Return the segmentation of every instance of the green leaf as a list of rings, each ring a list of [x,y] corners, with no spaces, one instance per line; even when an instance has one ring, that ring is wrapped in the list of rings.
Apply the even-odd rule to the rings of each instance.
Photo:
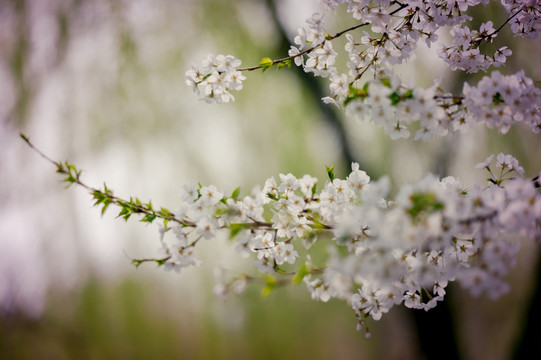
[[[237,187],[233,192],[231,196],[232,199],[236,201],[240,193],[240,187]]]
[[[155,214],[147,214],[139,221],[144,222],[152,223],[156,218],[158,216]]]
[[[330,166],[326,166],[326,170],[329,178],[331,182],[333,181],[335,177],[334,170],[334,165]]]
[[[413,97],[413,91],[414,90],[410,89],[408,90],[401,96],[403,100],[404,99],[412,99]]]
[[[264,297],[268,297],[274,288],[276,288],[277,284],[277,282],[275,278],[269,275],[266,275],[265,278],[266,285],[263,288],[261,292],[262,296]]]
[[[159,267],[165,264],[166,262],[169,258],[164,258],[162,259],[157,259],[153,260],[158,264],[158,268]]]
[[[362,90],[363,90],[367,95],[368,91],[370,84],[369,82],[366,82],[363,86]]]
[[[153,211],[153,207],[151,201],[150,201],[146,204],[143,205],[147,207],[149,207],[147,208],[151,211]]]
[[[275,264],[273,268],[277,273],[283,274],[287,273],[286,270],[282,269],[278,264]]]
[[[265,195],[267,195],[267,197],[273,200],[278,201],[279,199],[278,197],[270,192],[269,192]]]
[[[259,65],[263,68],[262,69],[263,72],[270,68],[273,64],[273,60],[267,57],[265,57],[260,61]]]
[[[234,238],[238,233],[245,229],[249,228],[249,224],[234,223],[229,226],[230,233],[229,236],[230,239]]]
[[[111,201],[112,200],[108,199],[104,201],[103,207],[101,211],[101,215],[103,216],[108,208],[111,202]]]
[[[381,78],[379,79],[382,84],[383,85],[389,88],[392,88],[391,83],[389,78]]]
[[[401,100],[401,98],[397,91],[393,92],[389,95],[389,99],[391,100],[391,104],[394,106],[398,104]]]
[[[293,284],[297,284],[301,283],[305,276],[309,274],[310,272],[307,265],[305,264],[303,264],[298,270],[292,279]]]
[[[439,211],[443,210],[445,206],[442,202],[438,200],[435,194],[431,192],[424,193],[415,193],[410,196],[410,199],[413,205],[406,212],[414,219],[415,219],[422,214],[428,214]]]
[[[277,66],[277,71],[281,69],[282,68],[287,66],[289,69],[291,66],[291,60],[285,60],[283,61],[278,63]]]
[[[64,165],[61,163],[56,163],[57,168],[56,172],[63,174],[68,172],[64,169]]]
[[[496,105],[501,105],[499,104],[504,103],[504,101],[503,97],[500,92],[496,92],[493,96],[493,104]]]
[[[346,105],[352,101],[358,99],[363,99],[367,97],[368,95],[369,82],[365,83],[362,89],[357,88],[351,84],[349,86],[348,96],[347,97],[344,101],[344,105]]]
[[[132,213],[128,208],[124,207],[123,206],[117,217],[122,217],[125,221],[129,221],[128,220],[132,214]]]

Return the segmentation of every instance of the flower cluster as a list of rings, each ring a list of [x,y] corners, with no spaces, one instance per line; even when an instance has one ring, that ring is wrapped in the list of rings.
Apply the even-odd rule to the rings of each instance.
[[[395,305],[428,310],[444,299],[448,282],[457,281],[475,295],[485,293],[495,298],[509,290],[505,277],[514,265],[519,246],[508,234],[519,234],[540,239],[541,198],[533,181],[523,178],[524,170],[511,155],[498,154],[495,166],[500,169],[498,177],[492,172],[493,155],[476,167],[491,173],[487,187],[475,185],[467,189],[454,177],[439,179],[429,174],[417,183],[400,188],[394,200],[388,199],[390,184],[385,177],[374,183],[355,162],[347,179],[339,179],[328,169],[330,179],[319,193],[316,189],[317,179],[307,175],[299,179],[291,174],[271,178],[245,198],[226,197],[214,188],[211,192],[217,196],[209,203],[209,188],[190,185],[177,224],[162,231],[174,230],[178,242],[165,249],[165,256],[160,261],[170,268],[179,269],[189,264],[198,264],[191,250],[199,239],[212,237],[219,228],[227,228],[237,240],[236,249],[245,256],[253,256],[258,270],[268,276],[293,276],[294,283],[304,282],[314,300],[343,299],[354,308],[361,329],[368,316],[376,320]],[[428,139],[466,130],[473,124],[482,123],[505,134],[514,123],[523,123],[536,133],[541,131],[541,92],[522,71],[508,77],[495,70],[474,86],[464,83],[463,94],[457,96],[444,92],[437,81],[427,89],[406,85],[392,70],[394,65],[413,60],[420,40],[429,46],[438,41],[442,27],[449,27],[453,43],[439,47],[438,54],[452,69],[473,73],[504,65],[512,51],[504,45],[491,54],[482,51],[483,44],[492,42],[507,23],[516,36],[534,38],[541,29],[541,4],[531,0],[500,0],[509,17],[502,25],[487,21],[474,31],[466,25],[473,19],[465,13],[472,5],[487,4],[488,0],[449,1],[421,0],[405,2],[390,0],[320,0],[328,9],[335,10],[343,4],[358,24],[333,35],[326,33],[323,13],[316,13],[306,20],[307,27],[299,28],[287,58],[276,60],[264,59],[260,66],[241,70],[265,69],[276,64],[280,67],[292,60],[306,72],[328,79],[330,94],[323,101],[337,106],[361,120],[370,119],[394,139],[408,138],[415,128],[414,139]],[[202,88],[205,97],[225,102],[232,98],[226,90],[216,90],[216,76],[228,77],[229,71],[209,57],[203,75],[195,69],[187,74],[187,83],[197,91]],[[326,263],[314,264],[309,256],[299,256],[299,246],[310,248],[314,242],[333,240]],[[341,73],[336,66],[338,53],[333,47],[333,40],[342,35],[346,37],[347,71]],[[243,275],[218,287],[222,293],[240,281],[244,286],[251,276]],[[238,75],[237,60],[231,59],[233,73]],[[276,286],[276,281],[267,278],[267,287]],[[368,26],[371,31],[352,32]],[[346,250],[337,252],[336,245]]]
[[[439,55],[450,67],[452,71],[458,69],[467,71],[469,73],[474,73],[480,70],[485,71],[491,66],[499,67],[505,64],[507,57],[512,54],[511,50],[506,46],[501,47],[491,56],[481,53],[480,48],[481,43],[485,41],[492,42],[498,33],[493,27],[492,20],[482,24],[479,30],[470,30],[467,26],[455,25],[451,30],[451,34],[455,43],[449,46],[442,46],[440,50]]]
[[[234,100],[234,96],[230,92],[230,90],[241,90],[243,85],[242,83],[246,78],[238,69],[242,62],[231,55],[218,55],[215,57],[209,54],[203,63],[203,67],[200,71],[194,64],[191,69],[186,72],[186,84],[192,87],[193,91],[199,95],[205,101],[209,103],[226,103]]]
[[[263,187],[255,187],[249,195],[241,198],[238,187],[229,197],[214,185],[205,186],[188,183],[182,187],[180,208],[173,213],[166,209],[155,210],[150,202],[145,204],[136,198],[121,199],[105,186],[103,190],[92,188],[81,181],[81,171],[71,164],[53,161],[33,146],[26,135],[21,135],[28,145],[53,164],[68,184],[77,184],[90,191],[103,214],[111,204],[120,207],[119,217],[127,219],[135,214],[143,215],[141,221],[151,223],[158,219],[164,220],[159,229],[161,245],[158,258],[134,259],[133,263],[138,266],[145,262],[154,262],[168,270],[180,271],[185,267],[202,265],[194,253],[199,242],[215,239],[220,230],[228,231],[231,239],[236,239],[236,250],[246,257],[252,257],[260,276],[243,274],[215,287],[216,294],[224,295],[231,291],[239,294],[251,280],[265,280],[264,294],[279,285],[304,282],[313,299],[326,302],[333,298],[344,300],[354,308],[360,330],[368,318],[378,320],[395,305],[428,310],[444,299],[448,282],[457,281],[474,295],[485,293],[496,299],[510,289],[504,278],[515,264],[520,244],[516,235],[527,236],[541,241],[541,199],[539,175],[531,180],[523,177],[524,170],[513,156],[499,153],[493,165],[494,155],[475,167],[491,174],[485,187],[474,185],[466,188],[454,177],[439,179],[429,174],[416,183],[403,186],[393,200],[389,198],[390,182],[385,176],[374,183],[356,162],[352,164],[350,174],[344,179],[335,178],[333,166],[326,169],[330,179],[317,191],[318,180],[308,174],[298,178],[292,174],[279,174],[279,182],[273,177],[266,180]],[[328,258],[315,263],[311,260],[310,251],[317,241],[329,245]],[[216,278],[224,282],[226,277],[221,270]],[[299,255],[301,245],[307,250]]]
[[[408,88],[399,82],[399,78],[390,74],[386,77],[368,81],[362,89],[349,92],[344,101],[347,113],[361,120],[369,119],[377,125],[382,126],[392,139],[409,138],[411,125],[415,123],[417,128],[414,139],[428,140],[434,137],[465,131],[474,124],[484,123],[488,128],[496,128],[502,133],[506,133],[511,125],[520,123],[529,127],[533,133],[541,132],[541,90],[535,86],[532,80],[524,75],[523,71],[507,76],[496,71],[486,76],[474,87],[465,82],[462,96],[454,96],[441,92],[437,81],[431,88]],[[334,102],[334,98],[328,98],[324,101]],[[335,79],[338,83],[341,79]]]
[[[442,101],[437,101],[438,84],[426,89],[418,88],[408,89],[399,84],[399,79],[389,74],[389,78],[385,77],[367,82],[364,88],[348,95],[346,102],[346,113],[356,117],[360,120],[369,119],[379,126],[383,127],[385,131],[393,139],[410,137],[410,124],[418,123],[418,129],[415,134],[415,140],[420,139],[427,140],[433,137],[445,135],[449,132],[454,115],[450,106],[442,107]]]
[[[401,80],[392,71],[392,66],[414,59],[419,40],[429,45],[439,40],[438,33],[443,26],[450,26],[453,44],[441,46],[439,54],[453,70],[461,69],[471,73],[503,65],[512,51],[504,45],[491,55],[483,54],[480,49],[482,44],[492,41],[507,22],[517,36],[534,37],[540,29],[541,17],[541,5],[532,0],[500,1],[510,17],[497,30],[491,21],[484,22],[478,30],[470,30],[466,23],[472,19],[464,13],[469,7],[489,3],[485,0],[447,2],[424,0],[412,2],[354,0],[325,0],[321,2],[328,8],[335,10],[339,5],[346,4],[348,13],[360,23],[331,37],[325,30],[324,15],[318,12],[306,20],[307,26],[299,29],[285,61],[292,60],[306,72],[329,79],[330,94],[322,101],[346,108],[347,112],[361,119],[370,118],[376,124],[382,126],[392,139],[411,137],[411,123],[419,123],[414,138],[426,140],[464,130],[474,123],[482,122],[505,133],[512,123],[525,123],[537,133],[539,129],[539,91],[523,73],[507,76],[495,72],[482,80],[476,88],[465,84],[463,96],[454,96],[441,91],[437,82],[427,90],[403,85]],[[209,102],[226,102],[233,99],[228,89],[240,89],[244,78],[237,69],[241,62],[229,56],[220,55],[216,58],[209,56],[204,65],[205,71],[201,74],[194,66],[187,74],[187,82],[197,93],[202,88],[203,98]],[[346,36],[347,73],[340,73],[336,66],[337,51],[333,47],[332,40],[342,35]],[[371,33],[364,31],[355,38],[351,31],[369,25]],[[283,63],[269,60],[263,68]],[[372,79],[362,81],[369,72]]]
[[[514,17],[511,22],[511,29],[516,36],[532,39],[537,38],[538,34],[541,30],[541,4],[536,0],[502,0],[501,3],[509,14]]]
[[[317,179],[308,175],[298,178],[291,174],[280,174],[278,182],[274,177],[268,178],[262,188],[256,187],[249,196],[240,199],[237,191],[228,197],[214,186],[184,185],[182,195],[183,203],[175,214],[177,222],[161,228],[162,242],[159,264],[178,271],[187,266],[200,264],[193,251],[198,241],[215,237],[219,229],[227,229],[236,240],[236,250],[245,256],[253,256],[256,269],[267,276],[294,276],[297,281],[304,281],[313,299],[325,302],[332,298],[342,299],[351,304],[361,324],[369,317],[377,320],[393,306],[403,304],[407,307],[428,310],[444,299],[447,283],[457,280],[474,295],[485,293],[495,298],[509,290],[505,277],[515,263],[519,245],[505,234],[520,234],[540,239],[541,198],[532,181],[521,177],[524,171],[511,155],[498,154],[496,164],[500,175],[495,176],[491,169],[492,156],[476,167],[488,170],[492,177],[487,187],[474,186],[467,189],[452,176],[440,180],[429,174],[416,184],[403,186],[393,200],[386,198],[391,188],[386,177],[372,183],[369,177],[355,162],[347,179],[337,179],[329,169],[330,179],[319,193],[316,189]],[[327,263],[313,264],[309,256],[302,261],[296,248],[303,245],[307,250],[317,241],[325,241],[330,238],[337,246],[345,249],[346,255],[331,248]],[[244,284],[254,276],[241,275],[230,283],[217,286],[223,294],[241,280]],[[175,235],[173,240],[165,239],[165,234],[170,231]]]
[[[513,75],[506,76],[495,70],[490,77],[486,76],[474,87],[465,82],[463,90],[466,121],[470,122],[485,122],[489,128],[497,128],[502,133],[506,133],[513,123],[524,123],[535,133],[541,132],[541,90],[533,85],[533,81],[521,71]]]

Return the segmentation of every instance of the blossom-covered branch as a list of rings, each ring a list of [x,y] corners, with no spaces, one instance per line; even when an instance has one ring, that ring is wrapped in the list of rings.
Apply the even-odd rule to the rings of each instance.
[[[194,66],[186,75],[186,82],[208,102],[227,102],[233,99],[230,90],[241,90],[240,81],[245,80],[240,71],[288,66],[292,60],[306,72],[329,79],[330,94],[322,100],[345,108],[347,113],[360,119],[369,119],[383,128],[393,139],[410,137],[412,127],[417,127],[414,138],[425,140],[458,132],[463,132],[473,124],[481,122],[504,133],[515,123],[524,123],[537,133],[541,130],[541,92],[523,72],[508,76],[495,72],[483,78],[477,88],[465,84],[462,95],[451,95],[442,90],[437,80],[428,90],[406,84],[391,70],[393,66],[414,59],[419,40],[424,40],[428,46],[439,41],[438,33],[443,26],[451,26],[452,45],[440,45],[439,56],[443,58],[452,70],[464,70],[471,73],[503,65],[512,51],[505,46],[500,48],[491,56],[481,53],[479,47],[484,42],[492,42],[499,32],[506,24],[511,23],[511,29],[518,37],[536,37],[541,21],[541,5],[535,2],[502,1],[502,5],[509,14],[508,19],[495,30],[491,21],[482,24],[479,30],[472,31],[465,25],[471,18],[464,13],[470,7],[487,1],[473,1],[452,3],[426,0],[406,3],[395,1],[322,1],[327,7],[335,10],[339,5],[347,3],[347,11],[360,23],[332,36],[326,32],[323,13],[316,13],[306,20],[309,29],[300,28],[287,57],[275,61],[265,57],[259,66],[240,68],[240,61],[229,55],[209,56],[201,72]],[[335,65],[338,54],[333,48],[332,41],[345,34],[347,40],[345,50],[349,59],[347,73],[340,73]],[[349,32],[368,25],[373,34],[365,33],[358,39]],[[235,65],[230,69],[224,62]]]
[[[109,189],[97,190],[81,181],[79,170],[71,164],[52,161],[36,149],[39,153],[56,166],[67,182],[76,184],[91,192],[97,206],[102,206],[102,212],[112,203],[120,208],[119,216],[127,220],[133,214],[142,214],[142,221],[151,223],[159,217],[160,246],[156,257],[131,260],[137,266],[151,261],[168,270],[180,271],[185,267],[202,264],[194,252],[200,241],[215,239],[222,230],[237,241],[235,249],[243,256],[253,258],[255,267],[262,276],[243,274],[217,285],[217,292],[238,291],[249,281],[263,280],[265,293],[280,285],[304,282],[313,299],[325,302],[334,297],[351,303],[361,325],[369,317],[377,320],[395,304],[427,310],[443,300],[447,283],[457,280],[474,294],[486,293],[495,298],[510,290],[504,278],[515,263],[519,243],[508,239],[505,234],[518,234],[541,239],[541,197],[533,181],[522,177],[524,170],[511,155],[498,154],[494,168],[492,155],[476,167],[488,170],[490,177],[486,187],[475,185],[467,189],[453,176],[441,179],[428,175],[416,183],[402,187],[393,200],[389,199],[390,186],[387,177],[374,182],[354,163],[350,174],[344,179],[335,178],[332,166],[328,168],[329,180],[317,191],[318,180],[308,174],[298,178],[291,174],[280,174],[278,182],[273,176],[261,187],[255,187],[249,195],[242,197],[237,189],[230,197],[213,185],[204,186],[186,183],[180,191],[181,202],[175,213],[165,209],[154,210],[151,203],[144,204],[135,198],[128,201],[114,196]],[[327,261],[319,265],[310,261],[309,250],[317,241],[332,241]],[[302,246],[308,250],[308,257],[300,258],[298,250]],[[346,256],[340,253],[337,248],[344,248]],[[22,138],[35,149],[27,137]]]

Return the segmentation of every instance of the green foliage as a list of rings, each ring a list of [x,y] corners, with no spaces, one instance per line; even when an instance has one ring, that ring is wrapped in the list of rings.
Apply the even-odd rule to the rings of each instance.
[[[431,192],[424,193],[415,193],[410,196],[410,199],[413,205],[406,211],[413,219],[417,219],[423,215],[441,211],[444,209],[444,203],[438,200],[435,194]]]
[[[240,193],[240,187],[237,187],[233,192],[231,196],[231,200],[232,199],[236,201],[237,200]]]
[[[269,69],[275,64],[277,65],[277,71],[285,67],[290,68],[291,66],[291,61],[290,59],[282,60],[283,61],[273,60],[269,57],[265,57],[260,61],[259,65],[261,68],[263,72],[264,72]]]
[[[301,283],[305,276],[309,274],[311,272],[306,264],[303,264],[297,271],[292,279],[293,284],[297,284]]]
[[[284,67],[287,67],[289,69],[291,66],[291,60],[284,60],[284,61],[277,63],[277,70],[279,70]]]
[[[385,87],[392,88],[391,82],[389,78],[381,77],[383,78],[379,78],[380,81]]]
[[[68,183],[68,187],[72,184],[81,182],[80,181],[80,176],[82,172],[82,170],[78,170],[74,165],[67,162],[67,161],[63,163],[57,162],[59,163],[56,163],[57,168],[56,173],[67,175],[63,180],[63,182],[67,182]]]
[[[262,289],[260,294],[264,297],[268,297],[272,291],[273,290],[278,286],[278,284],[277,279],[270,275],[266,275],[264,279],[265,281],[265,285]]]
[[[142,264],[148,262],[155,262],[158,266],[159,267],[165,264],[167,260],[169,260],[170,257],[165,257],[167,258],[157,259],[132,259],[131,263],[137,268]]]
[[[330,166],[326,166],[326,171],[329,178],[331,182],[333,181],[335,177],[334,170],[334,165]]]
[[[265,57],[260,61],[259,65],[261,66],[263,72],[264,72],[268,69],[273,66],[273,60],[267,57]]]
[[[364,84],[362,89],[357,88],[350,84],[348,94],[345,100],[344,101],[344,105],[346,105],[352,101],[357,99],[361,99],[361,100],[367,97],[368,93],[369,84],[368,82]]]
[[[243,230],[248,229],[250,226],[250,224],[234,223],[230,225],[229,224],[230,235],[229,233],[229,238],[231,239],[235,237],[239,233]]]
[[[97,206],[101,204],[102,206],[101,214],[104,215],[106,211],[109,206],[113,201],[112,197],[113,195],[112,191],[108,189],[105,183],[104,184],[104,190],[103,192],[98,190],[92,191],[92,195],[95,201],[93,206]]]
[[[501,105],[499,104],[504,103],[504,100],[502,94],[500,92],[496,92],[493,96],[493,104],[496,105]]]

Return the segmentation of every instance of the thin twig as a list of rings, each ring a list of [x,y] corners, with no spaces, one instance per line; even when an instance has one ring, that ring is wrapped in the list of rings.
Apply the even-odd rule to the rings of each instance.
[[[289,61],[301,56],[305,55],[324,45],[322,43],[304,50],[297,54],[279,59],[273,60],[270,66],[287,61]],[[346,33],[357,29],[361,27],[366,26],[370,24],[369,22],[363,22],[365,23],[358,24],[346,29],[339,32],[332,36],[328,35],[325,39],[328,41],[331,41],[341,36]],[[236,69],[239,71],[251,71],[263,68],[264,66],[269,68],[269,65],[258,65],[256,66],[247,67]],[[409,5],[397,3],[401,5],[396,9],[388,15],[393,15],[400,11]]]

